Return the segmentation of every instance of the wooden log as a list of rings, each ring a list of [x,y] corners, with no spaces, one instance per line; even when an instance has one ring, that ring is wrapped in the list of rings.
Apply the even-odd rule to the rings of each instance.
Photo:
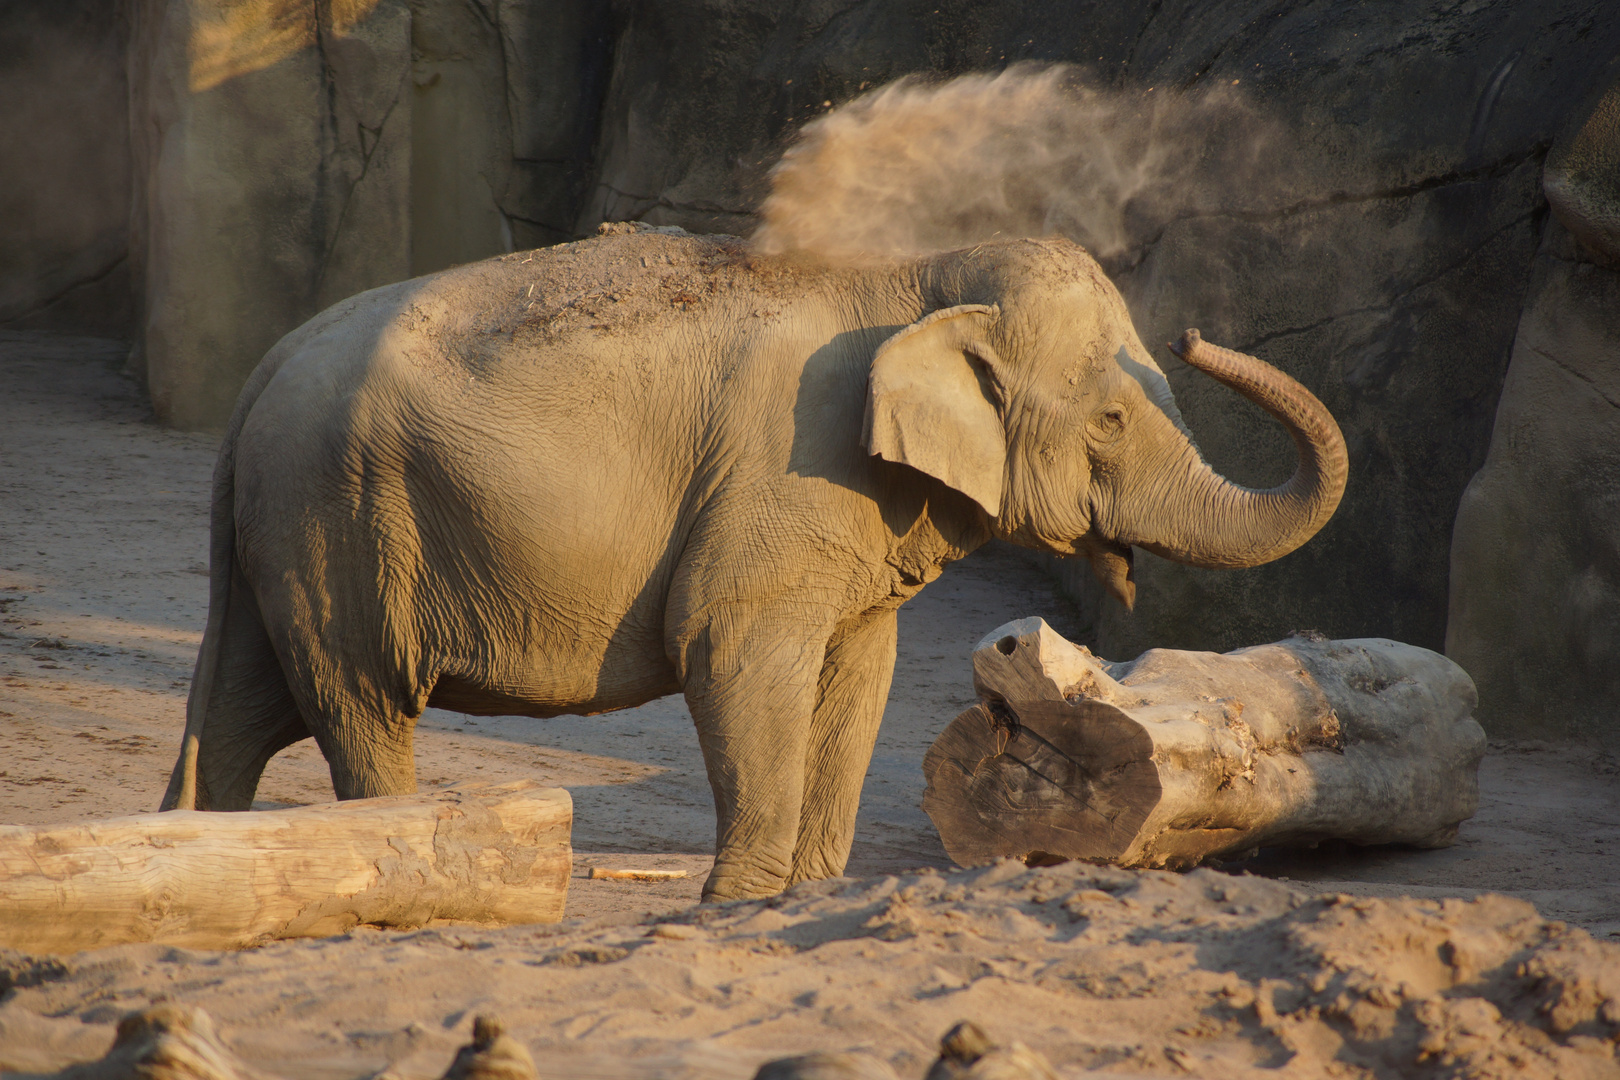
[[[974,654],[974,680],[981,702],[953,720],[925,756],[925,806],[954,861],[969,866],[1004,856],[1082,859],[1128,866],[1182,868],[1271,846],[1307,845],[1334,838],[1361,844],[1405,843],[1425,847],[1445,846],[1478,805],[1477,769],[1487,740],[1471,714],[1478,699],[1466,672],[1438,653],[1384,639],[1328,640],[1310,634],[1223,654],[1152,649],[1128,664],[1099,660],[1034,617],[1005,625],[986,637]]]
[[[34,953],[60,953],[129,942],[161,942],[197,948],[237,948],[279,938],[331,935],[364,924],[408,929],[436,920],[494,923],[556,922],[562,918],[571,866],[571,798],[566,791],[519,780],[504,784],[463,785],[431,793],[245,813],[171,811],[68,826],[0,828],[0,945]]]

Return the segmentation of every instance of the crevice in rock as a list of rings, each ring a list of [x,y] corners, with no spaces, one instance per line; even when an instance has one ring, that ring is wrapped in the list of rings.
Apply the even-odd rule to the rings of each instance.
[[[1515,218],[1490,233],[1464,255],[1430,274],[1381,298],[1375,303],[1349,310],[1330,314],[1309,324],[1278,330],[1261,336],[1249,342],[1233,347],[1238,351],[1251,353],[1280,338],[1311,332],[1336,321],[1390,308],[1397,302],[1453,273],[1470,262],[1499,237],[1534,217],[1540,210],[1536,209]]]
[[[1186,221],[1221,218],[1254,223],[1281,221],[1315,210],[1336,206],[1409,198],[1445,187],[1494,179],[1506,175],[1531,162],[1541,162],[1550,148],[1549,142],[1539,142],[1527,149],[1477,168],[1456,170],[1403,185],[1366,192],[1334,192],[1325,196],[1300,200],[1287,206],[1257,210],[1230,209],[1194,210],[1172,215],[1148,240],[1117,255],[1104,259],[1110,274],[1115,275],[1136,269],[1162,240],[1171,227]]]
[[[0,317],[0,327],[41,314],[76,290],[102,282],[128,261],[128,250],[122,252],[106,266],[85,277],[77,279],[28,309]]]
[[[801,30],[800,37],[801,42],[807,43],[821,37],[837,22],[842,20],[855,10],[868,6],[865,0],[852,0],[852,1],[825,13],[818,24],[805,25]]]
[[[1620,409],[1620,402],[1611,397],[1589,376],[1577,370],[1562,360],[1554,354],[1534,345],[1526,346],[1532,352],[1542,357],[1566,373],[1586,384],[1597,394],[1610,405],[1616,409]]]
[[[1190,90],[1212,70],[1221,57],[1232,51],[1253,53],[1252,44],[1265,39],[1268,32],[1264,27],[1271,25],[1278,19],[1284,19],[1300,6],[1297,2],[1282,3],[1274,10],[1268,10],[1251,22],[1249,26],[1259,33],[1236,34],[1221,43],[1194,72],[1179,84],[1182,91]]]
[[[347,186],[343,194],[341,207],[329,239],[326,244],[314,280],[313,295],[318,298],[337,247],[342,239],[345,222],[354,199],[354,192],[367,176],[373,155],[381,145],[390,120],[403,94],[403,80],[400,91],[395,94],[376,130],[367,128],[357,120],[356,125],[361,132],[372,132],[374,136],[368,149],[363,138],[360,139],[361,154],[359,174]],[[327,84],[335,89],[335,74],[329,66],[324,68]],[[335,135],[337,122],[334,110],[332,122]]]
[[[1128,77],[1136,61],[1139,50],[1143,40],[1151,28],[1162,7],[1163,0],[1152,0],[1135,35],[1127,52],[1121,70],[1121,81]]]

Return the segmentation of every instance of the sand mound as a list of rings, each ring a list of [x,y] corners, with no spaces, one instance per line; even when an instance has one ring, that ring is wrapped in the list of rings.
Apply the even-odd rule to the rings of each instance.
[[[160,998],[207,1008],[228,1048],[252,1067],[287,1077],[438,1077],[466,1037],[474,1012],[499,1012],[546,1077],[749,1077],[764,1061],[813,1051],[874,1053],[904,1077],[920,1077],[936,1058],[939,1034],[966,1017],[1002,1041],[1022,1041],[1066,1075],[1084,1069],[1228,1078],[1284,1067],[1293,1076],[1620,1077],[1620,948],[1538,915],[1528,903],[1494,895],[1471,901],[1313,897],[1276,881],[1200,870],[1184,875],[1068,865],[1036,869],[1005,863],[968,872],[806,883],[775,899],[695,908],[658,920],[484,930],[457,926],[399,934],[374,931],[228,954],[133,945],[77,955],[60,968],[29,967],[13,956],[7,968],[27,972],[0,1005],[0,1068],[44,1072],[103,1054],[120,1015]]]

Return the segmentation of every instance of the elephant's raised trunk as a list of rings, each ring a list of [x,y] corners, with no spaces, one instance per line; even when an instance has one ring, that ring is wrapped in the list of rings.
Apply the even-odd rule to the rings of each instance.
[[[1175,561],[1208,568],[1240,568],[1258,565],[1285,556],[1313,536],[1337,509],[1347,480],[1348,462],[1343,436],[1330,413],[1316,397],[1294,379],[1258,359],[1202,341],[1197,329],[1190,329],[1171,348],[1182,360],[1258,404],[1288,428],[1299,453],[1294,474],[1282,485],[1266,490],[1253,490],[1228,482],[1201,460],[1189,442],[1184,471],[1164,492],[1163,518],[1143,527],[1138,546]]]

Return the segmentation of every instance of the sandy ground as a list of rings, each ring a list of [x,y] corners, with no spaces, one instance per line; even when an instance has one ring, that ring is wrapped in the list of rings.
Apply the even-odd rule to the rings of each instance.
[[[0,1065],[27,1076],[104,1050],[123,1011],[159,1000],[205,1008],[230,1051],[283,1077],[399,1079],[440,1076],[478,1013],[497,1012],[534,1055],[542,1077],[746,1080],[763,1061],[812,1049],[871,1052],[906,1077],[922,1076],[940,1034],[963,1017],[1045,1054],[1062,1076],[1341,1077],[1466,1077],[1484,1080],[1620,1078],[1620,950],[1506,897],[1442,901],[1310,896],[1284,883],[1211,871],[1134,873],[1078,864],[1032,870],[1010,861],[980,870],[806,883],[773,900],[694,907],[659,920],[601,920],[557,926],[358,933],[221,954],[137,944],[82,954],[63,968],[14,967],[24,985],[0,1009]]]
[[[530,1044],[578,1065],[540,1070],[547,1076],[747,1075],[767,1051],[871,1045],[907,1072],[920,1073],[929,1043],[959,1015],[979,1014],[1054,1056],[1062,1071],[1096,1068],[1215,1075],[1310,1057],[1265,1025],[1289,1010],[1246,1004],[1209,1030],[1231,1044],[1196,1068],[1162,1046],[1221,995],[1181,971],[1217,971],[1166,930],[1151,948],[1120,929],[1087,975],[1047,976],[1018,938],[986,932],[926,963],[898,939],[848,929],[849,914],[832,913],[814,962],[793,960],[808,948],[761,930],[726,930],[705,963],[654,993],[636,963],[685,964],[675,953],[709,937],[658,937],[649,913],[694,925],[719,917],[741,926],[775,907],[672,916],[695,900],[712,846],[712,804],[687,712],[678,698],[602,717],[478,719],[431,710],[417,729],[418,778],[425,784],[530,777],[572,790],[578,860],[568,915],[598,922],[473,935],[360,932],[338,942],[289,944],[232,956],[133,946],[80,956],[63,979],[0,996],[0,1068],[44,1070],[100,1053],[118,1012],[161,994],[206,1005],[243,1056],[274,1069],[287,1023],[314,1039],[282,1075],[365,1076],[394,1061],[400,1076],[438,1075],[475,1011],[497,1004]],[[206,502],[216,439],[156,428],[114,345],[96,341],[0,333],[0,824],[44,824],[154,810],[172,764],[206,605]],[[1488,890],[1533,902],[1544,915],[1620,941],[1620,762],[1582,748],[1495,743],[1481,770],[1482,806],[1453,848],[1437,852],[1342,847],[1264,855],[1243,868],[1293,885],[1222,875],[1118,875],[1118,890],[1194,890],[1213,927],[1254,934],[1303,902],[1292,887],[1361,896],[1471,897]],[[1009,619],[1039,613],[1065,635],[1081,635],[1076,615],[1046,577],[1009,550],[986,550],[955,566],[901,612],[900,654],[885,723],[867,781],[850,874],[867,878],[950,866],[920,806],[922,755],[940,729],[972,700],[969,652],[984,632]],[[260,806],[302,804],[332,798],[323,762],[307,741],[277,756],[260,787]],[[1478,905],[1374,904],[1380,918],[1479,921],[1518,925],[1532,915],[1497,899]],[[604,933],[636,941],[622,964],[546,959]],[[590,865],[688,869],[688,879],[660,884],[585,880]],[[1212,893],[1217,876],[1268,898],[1233,923]],[[1026,937],[1034,951],[1072,942],[1057,922]],[[862,912],[888,884],[839,885]],[[963,876],[924,876],[936,899]],[[1156,907],[1144,926],[1171,925]],[[1139,1002],[1109,1020],[1115,1000]],[[1055,869],[1056,881],[1092,871]],[[1085,991],[1071,1002],[1064,978]]]

